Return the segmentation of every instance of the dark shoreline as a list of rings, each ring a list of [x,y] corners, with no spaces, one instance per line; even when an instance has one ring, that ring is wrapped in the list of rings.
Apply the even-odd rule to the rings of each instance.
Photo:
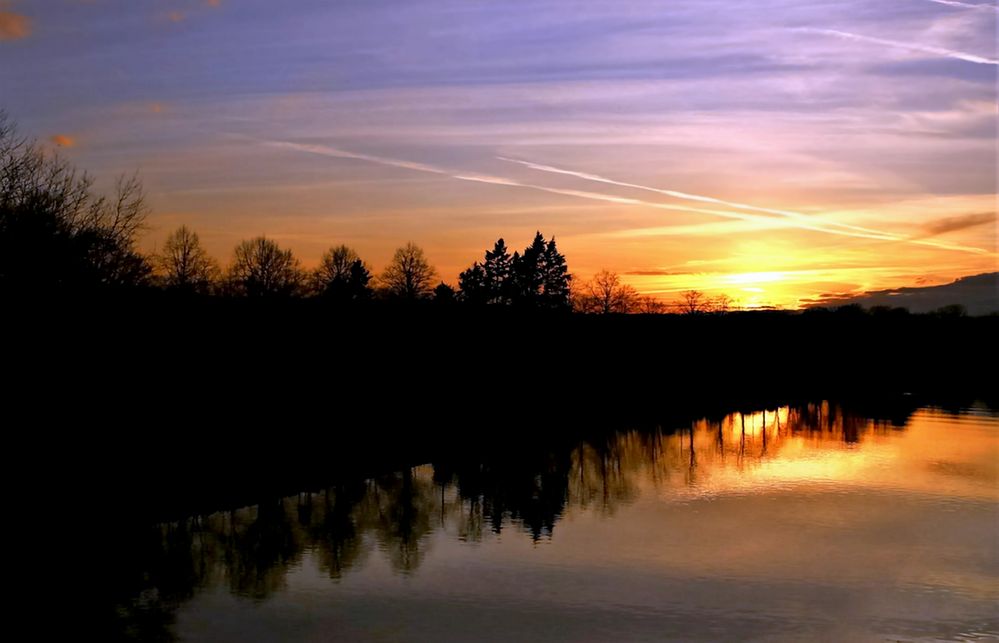
[[[112,491],[124,504],[140,497],[150,519],[247,503],[260,496],[320,487],[341,475],[367,475],[419,464],[453,453],[494,452],[528,437],[540,453],[554,443],[627,428],[673,430],[694,419],[829,399],[889,422],[927,404],[956,409],[978,401],[999,409],[999,379],[987,366],[999,363],[999,317],[873,315],[854,310],[823,313],[754,312],[719,315],[614,315],[526,314],[510,310],[391,306],[339,310],[304,301],[152,301],[106,302],[12,307],[8,316],[10,383],[3,395],[24,420],[12,423],[12,452],[24,454],[46,481],[73,485],[87,495]]]

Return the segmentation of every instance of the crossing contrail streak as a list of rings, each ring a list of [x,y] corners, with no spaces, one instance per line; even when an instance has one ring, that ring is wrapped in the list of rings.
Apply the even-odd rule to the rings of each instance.
[[[937,55],[979,64],[999,65],[999,60],[992,59],[964,52],[917,43],[910,43],[874,37],[837,30],[805,27],[796,29],[797,31],[828,35],[848,40],[875,44],[912,51]]]
[[[394,167],[444,176],[457,180],[520,188],[597,201],[640,206],[664,210],[706,214],[731,219],[757,222],[761,229],[774,229],[773,216],[764,216],[747,212],[691,207],[677,204],[667,204],[597,192],[558,188],[522,182],[498,176],[453,171],[439,166],[356,152],[333,146],[264,140],[259,142],[270,147],[286,149],[329,157],[358,160],[390,167]],[[807,216],[798,214],[804,221],[788,217],[787,226],[835,235],[890,241],[908,241],[905,237],[888,233],[860,228],[856,231],[833,228],[812,224]],[[942,245],[932,241],[911,242],[979,253],[988,252],[981,249]],[[724,201],[696,195],[685,195],[699,201],[732,206]],[[593,175],[584,175],[596,180],[603,178]],[[661,192],[654,188],[644,188],[652,191]],[[609,180],[603,182],[617,183]]]
[[[957,0],[927,0],[931,2],[938,4],[962,8],[999,11],[999,7],[993,4],[961,2]]]
[[[917,240],[902,235],[854,225],[824,220],[798,212],[786,210],[767,208],[700,195],[620,181],[594,174],[581,172],[501,156],[495,158],[508,162],[519,164],[534,170],[570,176],[591,181],[657,193],[680,199],[716,204],[747,211],[763,213],[785,217],[798,223],[797,227],[834,234],[864,238],[906,242],[951,250],[957,250],[979,254],[989,254],[987,250],[979,248],[923,239]]]

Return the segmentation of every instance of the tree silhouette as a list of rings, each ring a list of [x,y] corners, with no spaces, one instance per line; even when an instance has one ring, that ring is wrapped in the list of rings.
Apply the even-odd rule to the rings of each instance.
[[[546,243],[540,232],[536,232],[535,238],[518,260],[515,256],[514,268],[516,287],[516,294],[524,305],[552,309],[568,309],[570,305],[570,289],[571,275],[568,274],[564,256],[558,252],[554,237]]]
[[[541,306],[548,309],[559,310],[566,310],[571,307],[570,296],[570,286],[572,277],[568,272],[567,263],[564,256],[558,252],[554,236],[546,244],[544,255],[543,272],[543,291],[541,295]]]
[[[311,276],[314,291],[321,296],[338,302],[369,300],[372,293],[369,283],[371,279],[370,271],[353,249],[344,244],[328,249],[323,255],[319,265],[313,272]]]
[[[144,285],[150,273],[150,265],[135,249],[136,238],[144,223],[147,213],[142,187],[137,175],[119,178],[111,198],[92,193],[93,180],[56,156],[47,155],[39,146],[18,134],[16,128],[4,112],[0,111],[0,288],[28,292],[61,291]]]
[[[578,300],[578,307],[582,312],[608,314],[613,313],[631,313],[637,310],[640,299],[636,290],[629,285],[621,283],[618,274],[605,269],[597,273],[592,280],[585,284]]]
[[[696,290],[687,290],[682,295],[681,309],[684,313],[693,315],[704,311],[706,305],[704,293]]]
[[[446,283],[442,282],[434,289],[433,294],[434,302],[440,304],[454,304],[457,300],[457,294],[454,288]]]
[[[411,241],[396,250],[392,260],[380,276],[380,281],[388,295],[407,300],[414,300],[428,297],[432,289],[432,284],[436,278],[436,270],[428,262],[422,249]]]
[[[513,298],[513,258],[510,254],[503,238],[496,240],[493,250],[487,250],[483,264],[476,262],[459,276],[459,285],[464,301],[479,304],[510,304]]]
[[[229,282],[236,293],[252,297],[286,297],[295,294],[301,283],[302,277],[298,262],[293,256],[290,250],[282,250],[275,241],[262,237],[249,240],[244,240],[235,248],[233,262],[229,269]]]
[[[514,302],[523,306],[535,307],[540,304],[541,296],[544,290],[546,244],[540,232],[537,232],[531,244],[524,250],[523,254],[515,253],[513,259]]]
[[[508,304],[511,300],[511,294],[513,259],[506,246],[503,238],[499,238],[495,244],[493,250],[486,252],[483,266],[485,274],[485,281],[488,294],[487,303],[502,304]]]
[[[471,267],[459,274],[459,289],[461,298],[464,302],[477,305],[481,305],[487,303],[489,299],[489,293],[485,269],[481,264],[475,262]]]
[[[651,296],[640,296],[637,307],[638,312],[645,314],[662,314],[666,312],[666,306],[662,301]]]
[[[185,226],[181,226],[168,237],[164,244],[162,251],[155,256],[155,262],[162,275],[163,282],[166,287],[188,292],[203,294],[208,292],[220,272],[217,263],[207,253],[201,245],[198,235]]]
[[[728,313],[733,304],[733,300],[728,294],[722,294],[711,299],[708,303],[708,307],[712,312],[719,313]]]
[[[520,307],[550,309],[568,309],[570,305],[570,285],[571,279],[564,256],[559,253],[554,238],[546,242],[541,232],[537,232],[533,240],[523,253],[515,252],[511,257],[503,238],[498,239],[492,250],[486,251],[484,263],[475,263],[459,275],[459,285],[462,301],[474,304],[512,304]]]

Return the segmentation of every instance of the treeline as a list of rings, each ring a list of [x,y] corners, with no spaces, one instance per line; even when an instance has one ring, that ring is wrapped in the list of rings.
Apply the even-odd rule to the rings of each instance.
[[[162,250],[149,258],[151,275],[147,284],[176,292],[205,295],[279,298],[284,297],[314,297],[341,303],[361,303],[381,299],[412,301],[429,300],[445,304],[462,302],[474,305],[501,304],[552,310],[568,309],[570,305],[570,280],[564,256],[558,252],[554,238],[547,240],[538,231],[533,242],[522,252],[508,253],[501,238],[482,264],[477,263],[461,274],[458,289],[438,280],[436,270],[427,259],[422,248],[411,242],[397,249],[387,267],[376,276],[355,250],[345,245],[334,246],[325,251],[317,267],[306,272],[290,250],[283,249],[273,240],[263,237],[243,241],[235,247],[230,265],[224,271],[201,245],[197,234],[183,225],[168,237]]]
[[[265,236],[242,241],[234,249],[229,264],[223,268],[204,248],[197,233],[184,225],[170,234],[160,250],[149,255],[138,250],[138,235],[145,229],[148,213],[141,183],[136,175],[120,177],[111,196],[96,194],[92,178],[18,133],[13,122],[0,110],[0,294],[52,298],[69,295],[167,293],[188,298],[316,299],[341,305],[357,305],[376,301],[433,302],[438,304],[606,314],[727,313],[733,309],[733,300],[725,294],[712,298],[697,290],[684,291],[678,300],[670,303],[639,293],[612,271],[602,270],[586,283],[575,280],[553,237],[546,239],[539,231],[523,251],[510,252],[503,238],[460,275],[456,287],[442,281],[421,247],[411,242],[397,249],[388,265],[378,274],[348,245],[330,246],[315,269],[305,270],[291,251]],[[907,314],[904,309],[871,309],[873,314]],[[937,311],[951,316],[964,314],[958,306]],[[846,312],[860,312],[856,305]]]
[[[137,247],[138,234],[145,228],[148,210],[140,181],[134,176],[120,179],[112,196],[97,195],[92,178],[20,134],[7,116],[0,111],[0,292],[41,295],[131,291],[156,288],[186,295],[265,298],[317,297],[340,302],[363,302],[380,298],[413,301],[430,300],[446,303],[497,304],[565,311],[571,306],[571,275],[553,237],[547,240],[539,233],[524,251],[510,254],[501,238],[481,263],[476,262],[460,276],[458,289],[438,280],[438,273],[419,246],[411,242],[397,249],[391,261],[378,276],[348,245],[337,245],[326,251],[315,269],[306,271],[291,251],[264,236],[243,241],[235,247],[230,264],[223,269],[204,249],[197,233],[184,226],[170,234],[160,251],[146,256]]]

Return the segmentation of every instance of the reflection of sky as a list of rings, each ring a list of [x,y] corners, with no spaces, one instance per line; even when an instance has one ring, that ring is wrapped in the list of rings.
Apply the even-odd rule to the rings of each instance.
[[[369,534],[367,553],[333,582],[312,550],[290,569],[281,589],[263,601],[236,600],[223,591],[202,593],[178,612],[177,631],[186,640],[534,640],[829,640],[975,640],[999,636],[995,610],[999,564],[995,527],[999,514],[999,425],[995,417],[917,412],[903,429],[851,418],[818,423],[822,430],[806,430],[794,411],[782,410],[763,421],[762,413],[746,417],[746,446],[742,447],[742,417],[734,413],[721,422],[723,446],[718,448],[716,424],[699,424],[693,433],[697,473],[689,477],[689,433],[665,435],[654,445],[631,433],[609,443],[603,468],[594,449],[573,455],[567,508],[552,533],[536,542],[517,528],[465,539],[469,506],[450,485],[442,491],[429,466],[416,468],[417,508],[432,511],[416,548],[422,553],[420,565],[404,574],[390,565],[391,544],[380,544],[376,555]]]
[[[163,0],[159,2],[39,0],[0,4],[0,101],[29,133],[59,144],[66,155],[102,176],[141,168],[155,208],[149,248],[180,222],[195,226],[214,253],[224,257],[239,238],[265,232],[294,248],[308,265],[332,242],[352,243],[376,267],[385,263],[395,245],[410,238],[422,244],[448,280],[501,234],[515,247],[526,245],[535,228],[557,236],[573,270],[585,277],[604,266],[626,274],[638,289],[666,297],[687,286],[727,293],[745,303],[793,304],[800,295],[935,282],[996,268],[996,10],[925,0],[819,2],[815,0],[616,2],[545,0],[475,3],[459,0],[277,3],[263,0]],[[334,147],[356,156],[337,158],[261,144],[261,140]],[[438,173],[364,160],[356,155],[422,164],[444,170]],[[698,202],[643,187],[715,197],[729,204]],[[502,156],[590,176],[568,175],[497,159]],[[767,283],[738,278],[747,273],[780,275]],[[493,177],[520,184],[461,180],[470,175]],[[772,212],[733,209],[731,203],[758,206]]]
[[[668,456],[654,463],[636,453],[632,456],[639,487],[663,501],[709,498],[721,495],[761,494],[808,489],[813,491],[890,492],[982,500],[996,499],[999,491],[999,444],[994,435],[999,423],[988,417],[958,418],[922,411],[913,416],[905,428],[839,416],[826,405],[821,412],[834,414],[832,422],[822,431],[805,431],[794,410],[780,409],[775,412],[728,416],[720,425],[701,422],[696,426],[693,441],[695,466],[691,470],[689,453],[691,444],[689,434],[674,434],[663,437],[660,451]],[[941,439],[942,432],[960,430],[961,439]]]

